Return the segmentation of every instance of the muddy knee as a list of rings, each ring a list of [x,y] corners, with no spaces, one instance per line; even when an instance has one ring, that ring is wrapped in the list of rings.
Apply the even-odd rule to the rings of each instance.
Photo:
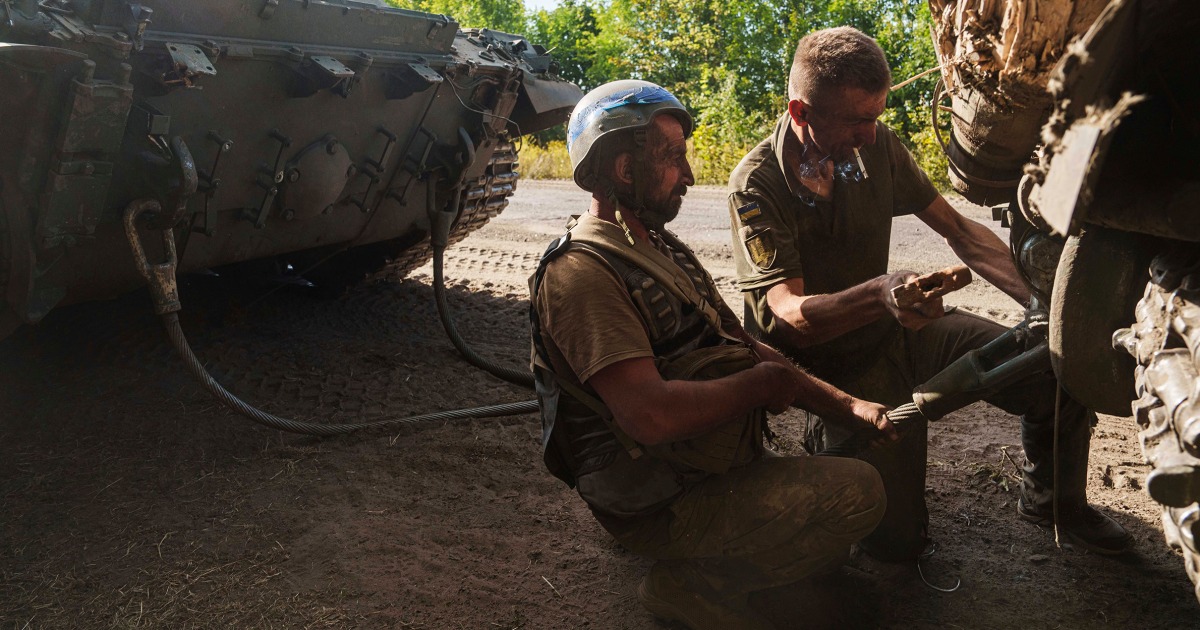
[[[887,506],[887,498],[884,484],[880,475],[875,467],[863,461],[854,459],[846,459],[845,484],[838,502],[846,534],[856,540],[865,536],[875,529],[885,514]]]

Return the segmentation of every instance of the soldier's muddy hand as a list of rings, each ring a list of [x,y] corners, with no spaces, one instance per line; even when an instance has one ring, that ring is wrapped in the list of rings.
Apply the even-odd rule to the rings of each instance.
[[[871,441],[872,446],[879,446],[887,442],[899,440],[900,436],[894,424],[888,419],[887,413],[891,408],[872,402],[854,398],[850,409],[856,417],[872,426],[876,435]]]
[[[944,315],[944,307],[940,297],[934,297],[922,302],[916,303],[907,308],[903,308],[898,305],[894,297],[894,289],[902,286],[917,279],[918,275],[911,271],[903,270],[888,275],[884,279],[880,298],[890,314],[904,327],[913,330],[918,330]]]

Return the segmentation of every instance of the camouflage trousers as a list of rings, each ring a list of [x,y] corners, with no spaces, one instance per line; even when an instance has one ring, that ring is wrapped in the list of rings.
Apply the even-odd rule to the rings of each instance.
[[[845,458],[767,456],[719,475],[712,475],[692,486],[668,507],[651,514],[627,519],[613,519],[597,513],[598,520],[624,547],[639,555],[686,565],[689,574],[700,576],[708,590],[728,599],[744,598],[752,592],[794,583],[812,574],[841,565],[847,557],[851,545],[874,529],[885,511],[883,485],[877,472],[862,461]]]
[[[893,406],[912,401],[912,390],[970,350],[981,347],[1006,331],[1002,325],[969,313],[954,311],[917,331],[905,329],[893,337],[871,369],[856,379],[831,383],[857,397]],[[927,542],[928,514],[925,498],[927,442],[927,422],[915,421],[906,429],[901,440],[860,452],[857,457],[877,467],[886,487],[888,510],[876,531],[862,541],[859,546],[880,559],[901,560],[916,558]],[[1027,461],[1022,472],[1022,496],[1031,507],[1048,508],[1052,502],[1054,421],[1057,384],[1051,372],[1030,376],[984,400],[1009,413],[1021,416],[1021,440]],[[1086,501],[1086,469],[1091,427],[1095,422],[1095,415],[1064,394],[1060,421],[1059,460],[1060,505],[1081,507]],[[832,447],[851,437],[848,432],[833,425],[823,425],[818,417],[810,417],[809,448]]]

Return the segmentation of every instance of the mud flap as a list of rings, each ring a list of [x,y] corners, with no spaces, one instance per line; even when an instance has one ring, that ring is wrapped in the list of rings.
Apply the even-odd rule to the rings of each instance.
[[[1128,354],[1113,348],[1112,333],[1134,321],[1134,309],[1141,296],[1147,280],[1146,271],[1154,248],[1147,244],[1152,238],[1091,225],[1079,236],[1068,239],[1059,261],[1051,302],[1049,336],[1051,363],[1060,383],[1072,397],[1098,413],[1126,416],[1135,397],[1133,377],[1135,362]]]

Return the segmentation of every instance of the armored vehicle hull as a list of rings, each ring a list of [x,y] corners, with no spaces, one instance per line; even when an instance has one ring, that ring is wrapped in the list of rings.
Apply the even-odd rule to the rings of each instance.
[[[1103,413],[1135,416],[1149,473],[1144,486],[1160,505],[1167,543],[1181,551],[1200,599],[1200,292],[1200,152],[1200,88],[1200,56],[1190,44],[1200,26],[1200,4],[1178,0],[1094,0],[1037,2],[1013,0],[990,6],[1001,20],[970,12],[974,5],[947,0],[930,0],[939,26],[939,54],[958,114],[975,108],[964,102],[982,93],[989,95],[991,116],[1019,115],[1044,125],[1021,138],[1001,137],[1039,126],[1023,123],[1006,127],[956,123],[955,132],[986,130],[957,142],[949,155],[958,188],[981,204],[1012,199],[996,210],[1012,228],[1011,241],[1017,264],[1042,307],[1052,367],[1065,391],[1090,408]],[[990,172],[978,165],[999,154],[1019,157]],[[1014,87],[1014,82],[1032,76],[1040,79]],[[1007,148],[1026,146],[1020,155]],[[977,70],[992,65],[992,74]]]
[[[460,31],[452,19],[349,0],[212,0],[196,3],[168,0],[31,0],[2,3],[0,36],[0,338],[22,322],[35,323],[56,306],[113,296],[142,285],[121,220],[127,208],[153,200],[153,210],[141,216],[138,230],[170,230],[181,273],[258,260],[291,267],[327,290],[335,290],[392,260],[404,271],[429,258],[431,239],[458,240],[502,210],[517,180],[515,138],[563,122],[581,93],[576,86],[558,79],[549,56],[519,37],[486,30]],[[157,237],[147,239],[149,259],[166,255],[152,247]]]

